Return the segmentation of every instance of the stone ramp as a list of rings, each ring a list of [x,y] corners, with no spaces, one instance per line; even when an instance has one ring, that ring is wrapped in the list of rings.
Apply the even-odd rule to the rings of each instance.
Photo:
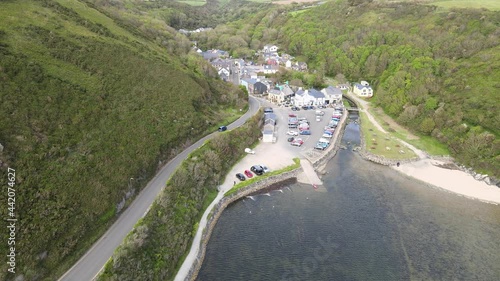
[[[302,168],[303,172],[298,175],[297,180],[302,183],[309,184],[311,184],[313,188],[317,191],[326,191],[321,180],[318,176],[313,167],[310,161],[306,159],[301,159],[300,163],[301,163]]]

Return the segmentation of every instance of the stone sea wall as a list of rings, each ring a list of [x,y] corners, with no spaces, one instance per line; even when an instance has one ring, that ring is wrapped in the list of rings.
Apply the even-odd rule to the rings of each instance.
[[[334,157],[340,148],[340,144],[343,136],[345,127],[347,123],[346,121],[348,117],[348,112],[344,108],[344,113],[335,131],[334,137],[332,138],[333,142],[327,149],[323,155],[318,159],[312,163],[313,167],[317,170],[321,167],[325,165],[328,161]]]
[[[203,231],[200,248],[195,261],[192,265],[190,270],[185,280],[195,280],[202,265],[205,255],[206,248],[213,230],[219,218],[227,206],[245,196],[247,196],[260,190],[268,187],[268,186],[282,182],[287,182],[292,178],[296,178],[298,174],[302,171],[301,167],[297,168],[297,169],[277,175],[266,178],[251,184],[226,197],[223,197],[213,208],[208,217],[207,226]]]

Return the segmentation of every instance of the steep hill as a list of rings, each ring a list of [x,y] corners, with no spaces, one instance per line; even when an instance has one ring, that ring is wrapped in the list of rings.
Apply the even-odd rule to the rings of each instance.
[[[171,48],[169,52],[161,42],[151,40],[149,35],[97,10],[85,2],[76,1],[50,0],[36,1],[0,1],[0,143],[4,148],[0,153],[1,185],[7,188],[7,168],[14,168],[16,173],[15,197],[16,237],[16,274],[7,273],[7,263],[2,262],[0,280],[11,280],[21,275],[27,280],[54,280],[70,267],[101,234],[130,200],[147,182],[164,162],[174,156],[184,146],[213,130],[220,124],[237,117],[240,108],[245,107],[247,98],[242,91],[227,84],[216,78],[211,67],[183,46],[177,47],[174,34],[165,40]],[[7,191],[0,194],[0,201],[7,202]],[[7,208],[2,208],[0,213],[3,218],[8,218]],[[2,240],[7,241],[8,231],[2,231]],[[7,253],[7,243],[2,243],[1,252]],[[171,31],[162,29],[164,35]]]
[[[366,1],[347,0],[328,2],[305,10],[295,11],[290,7],[277,7],[257,14],[246,19],[220,26],[209,32],[192,35],[192,40],[197,40],[200,46],[225,46],[236,56],[242,48],[257,49],[268,43],[275,43],[284,51],[308,62],[311,70],[311,84],[319,84],[324,76],[346,78],[350,81],[368,80],[374,88],[374,102],[401,124],[422,136],[431,136],[445,145],[453,156],[461,162],[481,172],[500,177],[500,158],[499,120],[500,102],[498,96],[500,85],[500,12],[483,9],[443,9],[435,6],[395,1]]]

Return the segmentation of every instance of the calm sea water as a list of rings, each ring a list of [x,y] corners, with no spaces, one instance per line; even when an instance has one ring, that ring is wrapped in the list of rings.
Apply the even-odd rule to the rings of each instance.
[[[270,280],[500,280],[500,206],[492,205],[461,197],[416,181],[389,168],[363,160],[352,149],[340,150],[327,166],[328,173],[323,178],[326,192],[315,191],[310,185],[296,184],[284,186],[279,190],[242,199],[227,208],[214,229],[198,279],[203,281]],[[347,126],[342,142],[350,145],[359,143],[359,129],[357,124],[352,123]]]

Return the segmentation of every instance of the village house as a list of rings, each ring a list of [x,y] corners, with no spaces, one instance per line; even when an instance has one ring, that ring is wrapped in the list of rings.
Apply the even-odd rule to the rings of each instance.
[[[338,87],[328,86],[328,87],[321,90],[322,94],[323,92],[325,96],[325,104],[342,104],[342,95],[343,97],[342,90]]]
[[[258,95],[266,95],[268,91],[268,85],[260,81],[259,81],[255,83],[253,89],[253,94]]]
[[[268,100],[276,104],[281,104],[289,100],[290,100],[294,93],[294,92],[289,86],[285,84],[286,85],[278,85],[273,89],[269,90],[268,95]]]
[[[211,61],[218,58],[225,58],[229,57],[229,53],[227,51],[217,50],[208,50],[204,52],[197,52],[201,55],[202,55],[205,60]]]
[[[277,52],[278,48],[276,45],[272,45],[268,44],[263,47],[263,52],[266,53],[273,53]]]
[[[279,71],[279,66],[275,65],[264,65],[263,73],[266,74],[274,74]]]
[[[321,92],[317,90],[313,89],[306,89],[308,90],[299,89],[295,94],[295,95],[292,99],[292,103],[293,105],[298,107],[308,105],[321,105],[325,103],[325,95]]]
[[[359,96],[360,97],[372,97],[373,95],[373,91],[371,87],[367,81],[362,81],[359,83],[354,83],[353,88],[353,93]]]
[[[277,116],[273,113],[265,113],[264,116],[264,124],[262,134],[262,141],[265,142],[274,142],[276,141],[275,132],[275,127],[277,120]]]
[[[342,90],[347,90],[349,89],[349,85],[347,84],[339,84],[336,86]]]
[[[240,85],[244,86],[247,89],[248,93],[253,93],[254,91],[254,84],[258,82],[257,79],[251,78],[245,78],[240,80]]]

